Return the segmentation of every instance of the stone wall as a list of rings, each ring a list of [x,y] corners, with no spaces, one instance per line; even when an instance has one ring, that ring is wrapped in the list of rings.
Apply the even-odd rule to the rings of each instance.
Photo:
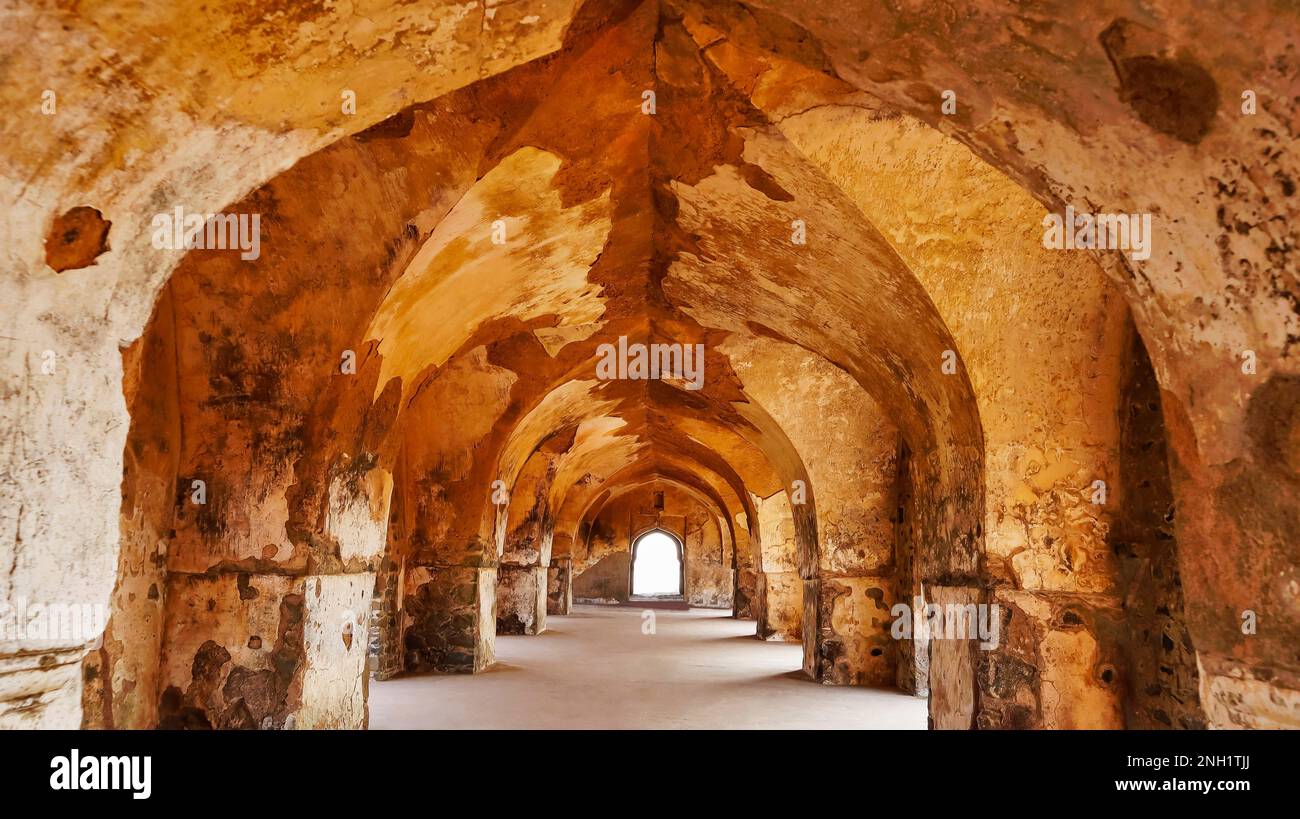
[[[72,602],[107,612],[103,633],[0,640],[0,727],[364,725],[366,623],[376,605],[379,653],[409,668],[480,669],[492,659],[499,566],[539,576],[528,595],[502,595],[542,619],[548,540],[558,530],[578,588],[618,601],[620,562],[644,512],[620,501],[657,481],[687,493],[713,523],[683,526],[689,600],[755,616],[759,634],[804,637],[808,672],[827,682],[877,679],[888,662],[905,689],[931,692],[935,727],[1300,726],[1296,532],[1300,530],[1300,367],[1290,349],[1300,332],[1292,286],[1297,229],[1296,11],[1288,4],[1048,2],[1030,12],[977,1],[955,16],[877,0],[842,9],[811,2],[515,2],[480,17],[453,6],[369,10],[360,31],[351,7],[305,8],[288,17],[218,0],[194,10],[155,3],[24,4],[3,32],[7,111],[31,111],[33,90],[57,85],[60,104],[35,128],[9,117],[0,158],[5,359],[0,457],[0,604]],[[992,607],[1007,629],[996,648],[905,641],[876,655],[880,607],[891,601]],[[1151,216],[1151,254],[1046,249],[1043,218],[1066,208]],[[158,245],[153,222],[175,210],[260,217],[261,254]],[[703,347],[706,379],[598,377],[601,347],[629,341]],[[870,452],[903,452],[895,482]],[[499,481],[519,505],[492,498]]]
[[[168,589],[167,555],[176,506],[189,500],[190,488],[177,486],[180,428],[172,302],[169,288],[161,295],[155,316],[156,332],[150,332],[123,352],[124,390],[133,418],[137,419],[127,440],[122,507],[121,540],[117,581],[110,602],[111,614],[100,646],[86,655],[82,671],[84,677],[82,727],[113,729],[153,728],[158,722],[159,674]]]
[[[497,587],[496,568],[452,567],[431,568],[422,566],[407,568],[403,612],[404,669],[415,672],[428,671],[471,673],[481,671],[495,660],[494,643],[496,618],[495,601]]]
[[[587,527],[583,546],[572,555],[574,599],[586,602],[627,602],[631,596],[631,545],[640,535],[656,529],[670,533],[683,544],[685,571],[683,596],[688,605],[707,608],[732,609],[734,601],[733,553],[729,542],[723,539],[718,514],[688,492],[671,484],[652,483],[626,494],[604,506]],[[656,497],[662,498],[662,508],[656,508]]]

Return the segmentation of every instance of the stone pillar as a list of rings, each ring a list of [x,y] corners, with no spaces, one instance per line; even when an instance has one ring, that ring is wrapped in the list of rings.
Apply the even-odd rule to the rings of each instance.
[[[409,671],[436,671],[454,673],[476,673],[494,662],[495,610],[497,567],[458,566],[452,567],[408,566],[404,585],[403,618],[404,667]]]
[[[735,584],[733,616],[737,619],[757,619],[757,573],[752,567],[736,568],[735,575]]]
[[[570,556],[552,557],[551,565],[547,569],[547,601],[546,614],[551,615],[567,615],[571,612],[573,596],[572,591],[572,560]]]
[[[764,640],[798,642],[802,640],[803,585],[797,571],[781,572],[758,572],[756,579],[757,636]]]
[[[381,564],[377,576],[369,626],[368,671],[378,680],[390,679],[402,671],[401,620],[398,610],[398,601],[402,576],[400,568],[390,557],[386,557]]]
[[[365,729],[368,721],[367,699],[369,678],[366,669],[368,623],[375,578],[374,572],[310,576],[305,579],[304,657],[300,706],[293,726],[302,729]]]
[[[969,730],[975,727],[977,704],[976,700],[977,646],[974,641],[964,640],[932,639],[929,643],[929,682],[931,695],[929,701],[929,728],[941,730]],[[927,603],[938,606],[957,605],[977,605],[984,602],[982,589],[970,587],[947,587],[933,586],[927,588]]]
[[[1055,591],[998,589],[991,595],[999,613],[1000,629],[996,647],[986,650],[973,640],[978,672],[979,709],[977,728],[1050,729],[1123,729],[1126,724],[1123,698],[1126,630],[1124,605],[1118,596]]]
[[[891,635],[891,612],[894,580],[890,576],[816,576],[803,581],[804,614],[803,619],[804,670],[811,678],[824,684],[886,686],[895,684],[897,644]]]
[[[170,613],[165,643],[158,717],[161,728],[364,728],[366,724],[366,626],[374,582],[374,572],[300,576],[239,573],[196,574],[173,572],[169,578],[168,605]]]
[[[539,634],[545,630],[545,620],[548,608],[547,593],[547,566],[522,566],[503,564],[498,569],[496,585],[496,630],[497,634],[528,635]]]
[[[926,605],[942,609],[943,628],[930,627],[930,724],[935,729],[1117,729],[1125,727],[1123,684],[1124,610],[1119,599],[1109,595],[999,589],[990,593],[975,587],[928,586]],[[947,633],[947,623],[958,611],[970,611],[973,616],[991,598],[989,640],[972,634],[967,620],[966,633]]]
[[[818,549],[800,551],[799,570],[804,595],[803,634],[804,656],[803,671],[814,680],[829,685],[895,686],[900,648],[892,632],[897,583],[894,558],[894,527],[888,516],[893,494],[876,490],[865,497],[856,515],[841,514],[833,533],[825,535]],[[886,462],[885,473],[894,467],[892,456]]]

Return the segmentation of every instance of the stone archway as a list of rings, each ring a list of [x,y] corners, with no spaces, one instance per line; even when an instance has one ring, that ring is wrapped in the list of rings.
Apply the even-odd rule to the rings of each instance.
[[[573,449],[564,474],[588,488],[629,477],[609,457],[640,457],[650,442],[678,446],[654,474],[766,457],[725,474],[729,525],[762,477],[797,473],[749,409],[764,404],[729,353],[710,359],[721,378],[702,392],[584,384],[570,417],[549,416],[546,395],[592,377],[592,346],[623,336],[726,348],[728,338],[773,338],[822,356],[869,391],[901,438],[905,508],[894,523],[912,542],[910,578],[958,601],[994,599],[1033,622],[1017,653],[950,675],[961,727],[983,706],[987,727],[1116,719],[1119,678],[1106,657],[1118,587],[1105,523],[1079,494],[1124,446],[1101,398],[1058,425],[1005,396],[1074,394],[1079,367],[1040,368],[1028,384],[999,379],[1001,355],[1029,354],[976,339],[1021,301],[989,304],[972,260],[997,265],[973,243],[937,254],[951,216],[909,157],[874,176],[844,159],[869,155],[835,129],[895,157],[956,139],[1043,205],[1160,213],[1152,257],[1090,256],[1120,292],[1151,367],[1130,380],[1165,422],[1176,557],[1187,613],[1179,660],[1200,667],[1198,690],[1212,725],[1296,724],[1296,425],[1294,272],[1295,208],[1294,12],[1187,3],[1048,4],[1027,16],[984,5],[954,20],[876,0],[855,0],[841,13],[810,2],[531,3],[526,0],[483,31],[435,8],[437,37],[394,14],[366,24],[393,35],[341,54],[353,21],[340,9],[303,12],[312,23],[258,20],[220,1],[202,14],[251,34],[234,54],[207,38],[173,37],[162,59],[149,59],[173,18],[112,8],[48,9],[28,15],[39,36],[6,30],[21,111],[27,87],[52,77],[74,91],[56,118],[5,148],[7,302],[5,418],[17,432],[4,452],[1,552],[10,561],[8,592],[114,601],[115,620],[88,670],[86,713],[99,724],[152,725],[159,685],[173,719],[244,725],[323,724],[317,690],[337,694],[350,725],[363,721],[364,692],[353,647],[367,580],[387,551],[400,597],[426,606],[411,652],[438,635],[446,600],[470,593],[477,630],[470,666],[491,655],[493,581],[504,556],[491,489],[513,426],[539,406],[538,442],[583,421],[589,446]],[[0,711],[4,724],[75,725],[80,643],[42,646],[39,671],[5,645],[0,672],[22,692]],[[260,212],[269,231],[259,261],[150,247],[150,217],[182,202],[193,211]],[[1126,319],[1119,310],[1087,317],[1100,360],[1113,360]],[[571,236],[540,249],[498,246],[477,215],[499,210],[507,235]],[[519,513],[521,544],[564,490],[549,491]],[[363,79],[355,116],[333,106],[343,76]],[[1021,325],[1099,302],[1055,297]],[[589,86],[588,122],[565,120],[564,104]],[[804,541],[832,517],[789,513]],[[419,323],[452,302],[465,327]],[[1040,662],[1044,642],[1072,684],[1065,690]],[[704,416],[738,433],[722,447],[700,423]],[[1040,296],[1049,265],[1015,272]],[[220,84],[171,82],[177,64]],[[659,103],[653,119],[638,109],[651,86]],[[285,698],[305,679],[314,693],[299,703]],[[1020,416],[1041,441],[1018,442]],[[794,222],[813,240],[792,251]]]

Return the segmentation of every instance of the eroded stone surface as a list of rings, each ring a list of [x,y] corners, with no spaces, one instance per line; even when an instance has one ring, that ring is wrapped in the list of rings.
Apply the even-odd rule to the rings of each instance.
[[[535,633],[572,598],[627,602],[632,540],[659,527],[683,543],[685,601],[754,618],[759,637],[804,641],[806,671],[821,682],[929,690],[934,728],[1296,726],[1298,466],[1295,280],[1297,23],[1293,9],[1186,2],[1015,8],[975,2],[958,17],[886,2],[524,0],[502,6],[388,3],[320,9],[207,5],[182,27],[172,7],[25,8],[5,34],[7,111],[27,111],[48,84],[44,129],[3,120],[5,358],[0,535],[4,600],[109,603],[103,645],[86,655],[84,634],[23,646],[0,636],[0,726],[363,727],[368,653],[376,674],[484,670],[497,631]],[[1044,249],[1042,217],[1065,207],[1153,216],[1151,258]],[[998,647],[887,637],[894,603],[996,606],[1007,626]],[[174,209],[260,215],[261,255],[154,247],[151,219]],[[602,345],[700,345],[703,377],[602,378]],[[1257,96],[1257,113],[1238,113],[1244,89]]]

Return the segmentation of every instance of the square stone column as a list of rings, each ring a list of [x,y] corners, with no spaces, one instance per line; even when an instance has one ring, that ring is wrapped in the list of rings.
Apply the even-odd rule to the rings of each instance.
[[[782,572],[758,572],[756,580],[757,637],[764,640],[798,642],[802,641],[803,584],[797,571]]]
[[[572,561],[569,556],[552,558],[551,564],[547,569],[547,615],[568,615],[572,607]]]
[[[1001,589],[989,591],[971,587],[928,586],[926,606],[940,609],[944,618],[942,631],[930,634],[930,725],[936,729],[1124,729],[1123,637],[1126,629],[1122,600],[1108,595],[1053,591]],[[987,611],[990,639],[984,640],[948,626],[957,617],[983,616]]]
[[[757,572],[748,566],[735,569],[735,585],[733,605],[733,616],[737,619],[757,619]]]
[[[366,631],[376,574],[367,572],[299,576],[243,573],[190,574],[173,572],[169,577],[167,631],[159,682],[158,727],[169,729],[208,727],[222,729],[365,728],[367,716]]]
[[[368,636],[368,670],[376,680],[388,680],[402,671],[402,621],[397,607],[401,594],[399,587],[402,573],[390,558],[384,558],[376,575],[376,586],[372,602]]]
[[[496,632],[500,634],[523,635],[535,635],[545,630],[545,620],[547,612],[547,566],[516,566],[503,564],[498,569],[496,588]]]
[[[458,566],[452,567],[415,566],[407,569],[403,607],[403,631],[404,663],[406,671],[434,671],[458,673],[476,673],[494,662],[496,580],[497,567]]]
[[[999,634],[991,646],[977,646],[974,655],[977,666],[978,704],[976,724],[978,728],[1039,729],[1121,729],[1126,727],[1124,705],[1126,666],[1124,642],[1128,627],[1122,599],[1112,595],[1056,591],[997,589],[990,595],[998,615]],[[942,673],[936,665],[931,677]]]
[[[891,637],[893,578],[886,576],[829,576],[803,580],[804,597],[803,634],[804,655],[803,670],[814,680],[831,685],[891,686],[896,680],[897,642]]]

